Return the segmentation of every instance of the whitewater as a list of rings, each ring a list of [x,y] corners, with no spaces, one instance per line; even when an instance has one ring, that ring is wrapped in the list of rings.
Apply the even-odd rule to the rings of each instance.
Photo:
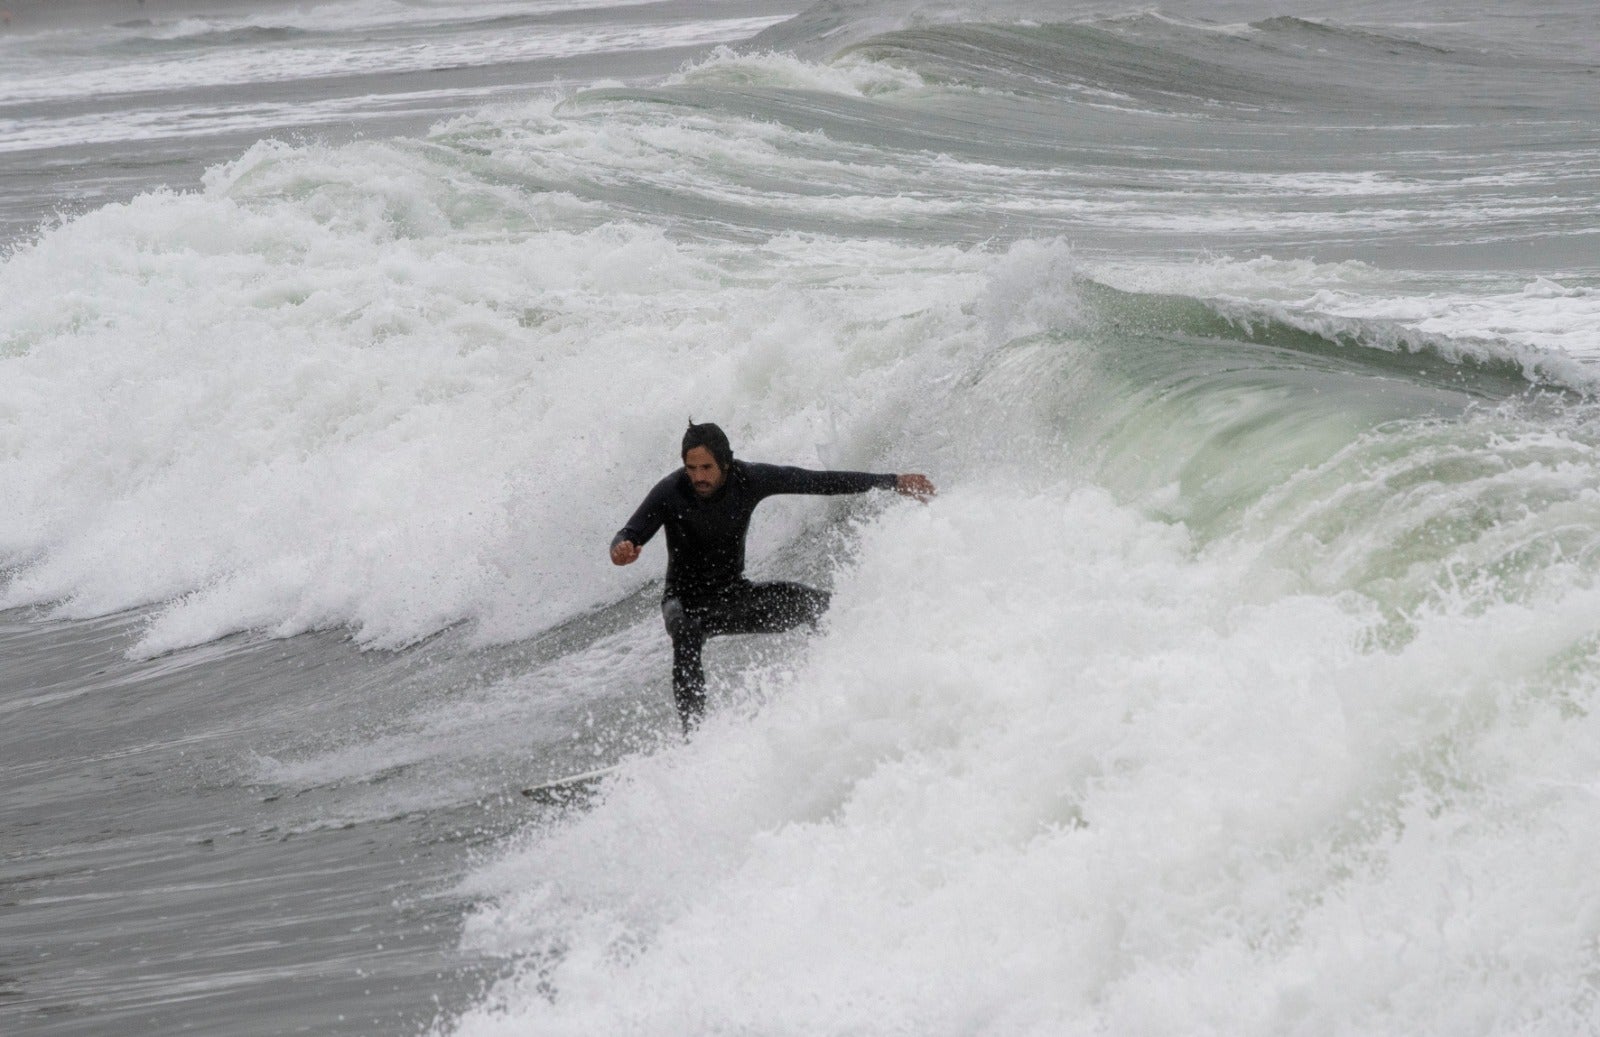
[[[0,676],[0,1028],[8,1033],[763,1034],[1591,1034],[1600,1026],[1600,830],[1600,25],[1588,4],[959,2],[308,1],[16,4],[0,42]],[[742,458],[818,468],[929,473],[941,492],[927,505],[889,495],[768,500],[751,528],[751,576],[827,587],[834,603],[818,631],[710,642],[707,723],[680,738],[659,611],[664,544],[625,569],[607,564],[609,537],[663,474],[687,418],[720,422]],[[616,763],[608,777],[561,805],[530,803],[521,787]]]

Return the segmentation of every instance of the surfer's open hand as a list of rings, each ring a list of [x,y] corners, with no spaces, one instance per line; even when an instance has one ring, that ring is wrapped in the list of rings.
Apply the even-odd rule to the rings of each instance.
[[[936,490],[933,484],[924,474],[902,474],[896,476],[895,491],[902,495],[912,497],[920,501],[925,502],[936,495]]]
[[[640,547],[630,541],[624,540],[614,544],[611,548],[610,554],[613,564],[621,566],[630,564],[637,560],[640,555]]]

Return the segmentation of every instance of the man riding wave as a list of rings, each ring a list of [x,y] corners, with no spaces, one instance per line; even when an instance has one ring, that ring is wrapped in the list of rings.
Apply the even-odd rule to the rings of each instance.
[[[753,583],[744,577],[746,535],[755,505],[776,494],[840,495],[887,488],[925,502],[936,490],[925,475],[822,471],[735,460],[727,437],[717,424],[691,422],[681,443],[682,468],[659,481],[611,542],[611,562],[625,566],[637,560],[643,547],[664,525],[667,537],[668,563],[662,606],[663,619],[674,646],[673,681],[675,699],[686,735],[703,717],[705,698],[701,651],[707,637],[730,634],[782,632],[804,623],[814,626],[829,605],[828,593],[794,582]]]

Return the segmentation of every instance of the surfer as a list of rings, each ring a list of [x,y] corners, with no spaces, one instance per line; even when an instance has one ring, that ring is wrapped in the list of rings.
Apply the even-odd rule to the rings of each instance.
[[[782,632],[804,623],[813,625],[828,607],[830,594],[795,582],[752,583],[744,577],[746,535],[755,506],[775,494],[849,495],[883,487],[925,502],[936,490],[925,475],[822,471],[735,460],[727,437],[717,424],[691,422],[681,442],[683,467],[658,482],[611,542],[610,557],[615,566],[632,564],[659,528],[666,527],[668,561],[662,605],[663,619],[673,645],[673,688],[676,702],[686,735],[704,714],[704,677],[701,659],[704,639],[717,635]]]

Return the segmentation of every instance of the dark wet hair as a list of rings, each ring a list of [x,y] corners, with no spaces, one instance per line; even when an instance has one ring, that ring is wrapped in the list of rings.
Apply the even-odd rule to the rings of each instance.
[[[681,455],[685,456],[692,448],[701,447],[708,449],[720,467],[725,470],[729,468],[733,460],[733,453],[727,436],[719,426],[713,423],[695,424],[691,418],[682,441]]]

